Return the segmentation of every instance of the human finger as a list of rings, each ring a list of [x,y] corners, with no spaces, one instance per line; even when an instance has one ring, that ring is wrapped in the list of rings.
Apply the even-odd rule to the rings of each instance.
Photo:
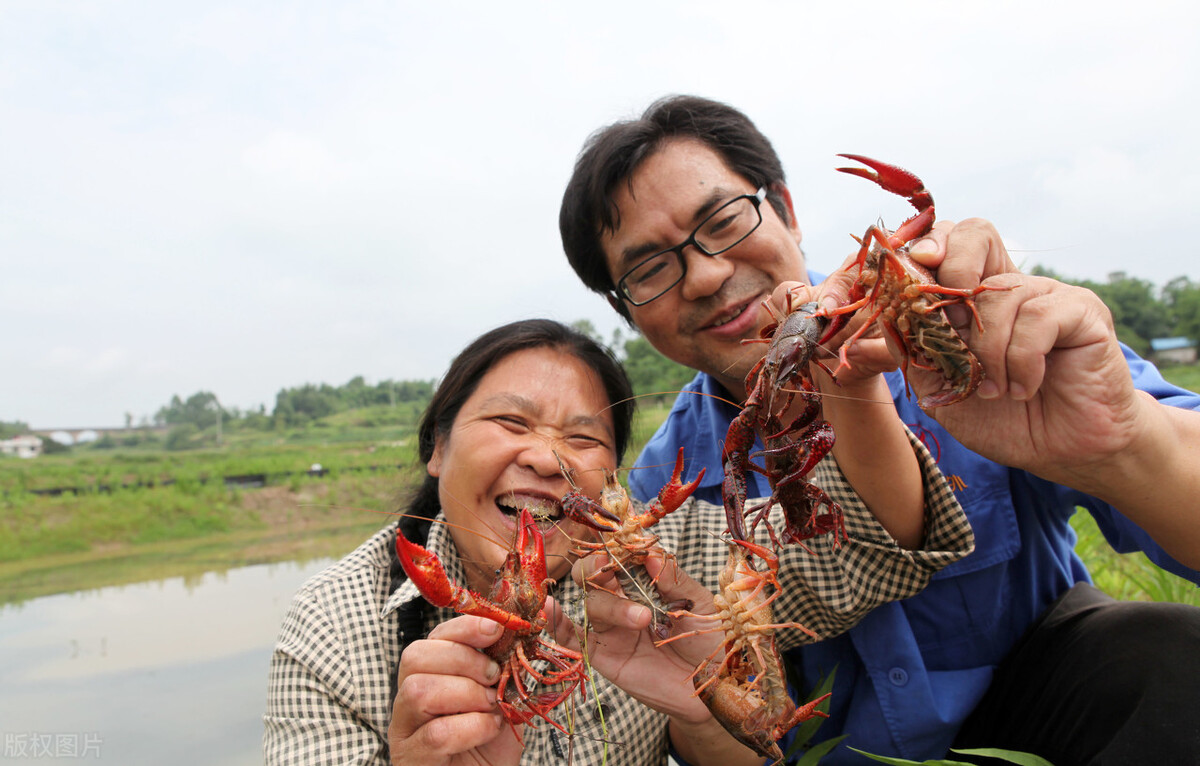
[[[496,711],[496,692],[494,688],[481,684],[469,678],[449,674],[427,673],[410,674],[398,685],[397,698],[402,700],[411,720],[422,723],[436,717],[467,712],[491,713]]]
[[[465,677],[484,685],[493,685],[499,676],[500,670],[496,662],[473,646],[469,644],[436,636],[431,631],[430,638],[413,642],[404,649],[398,674],[401,679],[408,675],[423,673],[435,673]],[[497,632],[484,647],[494,642],[499,637]]]
[[[660,549],[650,549],[645,562],[646,572],[655,582],[658,590],[664,601],[673,602],[687,601],[692,604],[690,610],[700,615],[714,611],[712,593],[678,566],[674,556],[668,555]]]
[[[430,632],[427,639],[450,641],[480,649],[485,648],[495,642],[499,637],[503,629],[501,625],[493,620],[471,615],[460,615],[435,626]]]
[[[850,303],[850,295],[858,275],[855,266],[857,259],[857,253],[847,257],[841,266],[820,283],[814,286],[811,300],[817,301],[824,310],[831,311]]]
[[[1114,336],[1108,311],[1094,293],[1085,289],[1067,285],[1049,279],[1029,277],[1021,281],[1022,296],[1004,354],[1005,385],[999,389],[998,395],[1006,394],[1014,400],[1023,401],[1033,397],[1042,385],[1046,372],[1046,359],[1051,352],[1064,351],[1110,342]]]
[[[402,728],[402,716],[393,715],[388,734],[392,764],[447,764],[452,756],[483,746],[504,736],[504,720],[500,712],[484,713],[473,712],[438,717],[428,721],[413,731],[407,732]]]
[[[772,317],[773,321],[778,316],[785,316],[791,313],[801,305],[812,300],[813,287],[802,282],[794,281],[785,281],[776,286],[772,293],[770,304],[773,308],[776,316]]]
[[[910,243],[908,252],[911,258],[918,263],[931,271],[935,271],[941,266],[946,254],[946,244],[950,232],[955,226],[954,221],[944,220],[937,220],[930,231],[922,237]]]

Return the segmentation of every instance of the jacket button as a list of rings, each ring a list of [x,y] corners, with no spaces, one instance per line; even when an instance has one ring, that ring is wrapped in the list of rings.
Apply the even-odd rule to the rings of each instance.
[[[888,671],[888,680],[894,685],[900,687],[906,685],[909,679],[908,673],[902,667],[895,667]]]

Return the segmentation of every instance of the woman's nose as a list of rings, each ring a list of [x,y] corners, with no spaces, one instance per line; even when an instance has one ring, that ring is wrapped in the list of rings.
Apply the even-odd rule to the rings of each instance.
[[[562,468],[552,440],[541,438],[536,438],[526,445],[518,457],[518,463],[523,467],[529,468],[541,477],[549,477],[562,474]]]

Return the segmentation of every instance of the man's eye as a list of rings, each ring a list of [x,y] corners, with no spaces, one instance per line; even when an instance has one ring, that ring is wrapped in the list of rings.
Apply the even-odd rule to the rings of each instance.
[[[651,281],[657,276],[666,268],[666,264],[660,260],[648,265],[643,269],[634,274],[633,281],[639,284]]]
[[[733,212],[726,215],[720,216],[709,223],[706,227],[706,234],[711,237],[717,237],[724,231],[732,227],[739,217],[740,213]]]

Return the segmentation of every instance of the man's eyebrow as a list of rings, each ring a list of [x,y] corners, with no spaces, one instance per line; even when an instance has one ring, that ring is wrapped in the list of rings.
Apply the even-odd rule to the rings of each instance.
[[[647,242],[641,244],[628,247],[623,250],[618,265],[618,269],[623,271],[648,256],[662,251],[665,247],[659,242]],[[713,188],[708,196],[693,213],[692,222],[697,225],[717,207],[731,196],[732,192],[720,186]]]

